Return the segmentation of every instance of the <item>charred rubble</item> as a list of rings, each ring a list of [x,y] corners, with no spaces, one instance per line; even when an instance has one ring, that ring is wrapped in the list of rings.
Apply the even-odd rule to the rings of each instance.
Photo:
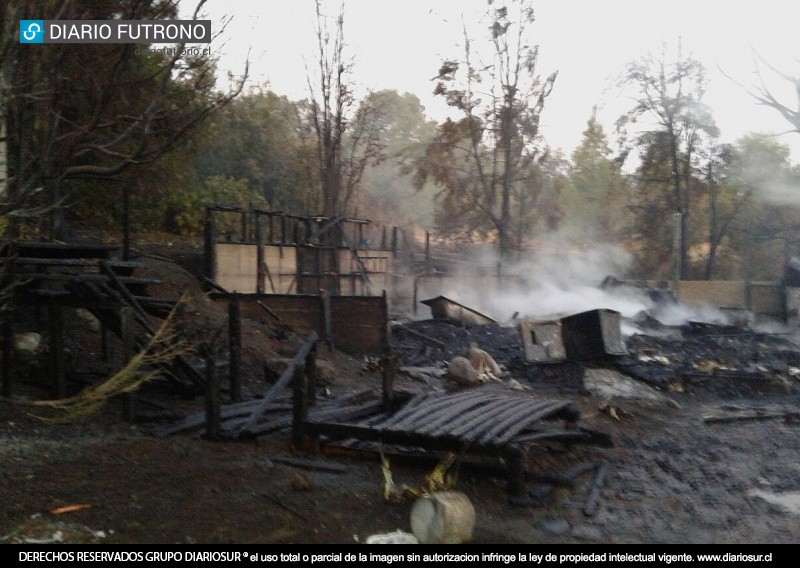
[[[794,333],[787,328],[769,333],[746,325],[717,324],[693,321],[673,326],[664,325],[650,314],[641,313],[636,318],[625,322],[638,330],[624,338],[627,354],[614,355],[599,352],[598,356],[543,363],[526,361],[519,325],[491,323],[483,325],[466,325],[453,321],[429,319],[396,324],[393,329],[394,347],[404,365],[413,368],[430,367],[444,371],[447,361],[466,352],[473,342],[492,355],[505,368],[509,377],[538,390],[577,394],[583,390],[582,378],[586,368],[605,368],[612,369],[655,388],[672,392],[701,393],[723,397],[750,396],[796,392],[800,373],[800,354]]]

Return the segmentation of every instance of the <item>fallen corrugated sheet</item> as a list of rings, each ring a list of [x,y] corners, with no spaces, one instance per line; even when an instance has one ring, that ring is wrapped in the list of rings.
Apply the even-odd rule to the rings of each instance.
[[[409,447],[493,455],[504,458],[509,475],[510,493],[519,493],[523,491],[524,475],[523,467],[525,456],[537,445],[550,442],[562,444],[587,444],[607,447],[611,445],[611,438],[603,433],[579,427],[576,423],[580,414],[570,401],[536,398],[525,392],[513,391],[501,385],[487,385],[454,393],[424,392],[413,396],[400,405],[388,410],[384,407],[377,407],[375,413],[348,420],[336,419],[335,412],[325,416],[312,409],[301,426],[304,434],[335,440],[347,440],[372,441]]]

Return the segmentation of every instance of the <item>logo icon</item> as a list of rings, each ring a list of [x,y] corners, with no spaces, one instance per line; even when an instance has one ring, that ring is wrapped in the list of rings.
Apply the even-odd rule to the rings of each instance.
[[[44,37],[44,29],[45,31],[43,20],[20,20],[20,43],[43,43]]]

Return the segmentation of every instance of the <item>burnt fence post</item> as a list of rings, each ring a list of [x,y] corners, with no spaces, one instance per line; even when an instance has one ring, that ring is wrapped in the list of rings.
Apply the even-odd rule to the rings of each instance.
[[[316,359],[317,361],[317,345],[315,342],[304,362],[304,371],[306,378],[306,389],[305,394],[307,397],[307,406],[314,406],[316,399],[316,392],[318,381]]]
[[[229,378],[230,398],[232,402],[240,402],[242,398],[241,391],[241,362],[242,340],[239,294],[235,292],[231,298],[229,304]]]
[[[204,347],[205,356],[206,370],[205,429],[205,438],[209,440],[219,440],[221,431],[220,403],[218,377],[216,363],[213,345],[209,344]]]
[[[254,214],[254,226],[256,245],[257,247],[256,252],[257,268],[256,272],[257,276],[256,291],[259,294],[264,294],[265,290],[265,256],[264,239],[260,214]]]
[[[394,385],[399,361],[394,351],[388,346],[384,356],[382,370],[382,399],[384,407],[388,408],[394,403]]]
[[[216,272],[215,262],[214,239],[215,239],[214,212],[212,207],[206,205],[204,220],[204,248],[205,276],[214,281]]]
[[[319,329],[319,334],[326,344],[329,350],[333,350],[333,343],[331,335],[332,331],[331,312],[331,301],[330,296],[327,290],[320,288],[319,293],[320,320]]]

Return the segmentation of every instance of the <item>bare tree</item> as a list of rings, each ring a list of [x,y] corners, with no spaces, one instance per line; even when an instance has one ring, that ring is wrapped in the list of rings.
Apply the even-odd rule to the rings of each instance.
[[[529,43],[530,26],[534,23],[534,11],[528,0],[513,1],[509,4],[517,11],[509,16],[509,6],[489,7],[485,16],[488,23],[492,61],[486,64],[480,62],[480,55],[473,51],[471,39],[464,28],[464,61],[445,60],[440,68],[434,93],[445,97],[447,104],[461,112],[464,116],[458,123],[448,122],[441,125],[439,134],[418,169],[417,184],[421,185],[429,177],[443,187],[447,206],[456,206],[465,212],[476,211],[490,225],[497,239],[499,252],[504,258],[521,245],[522,235],[514,236],[513,203],[522,208],[517,211],[521,220],[534,205],[537,179],[535,166],[541,158],[539,124],[545,101],[552,91],[557,73],[553,73],[543,79],[538,75],[538,47]]]
[[[794,108],[779,101],[767,87],[760,71],[758,71],[759,83],[754,88],[748,89],[748,93],[760,104],[774,109],[780,113],[782,117],[788,121],[791,126],[790,132],[800,133],[800,75],[794,76],[781,72],[773,66],[765,63],[771,71],[789,83],[795,92],[797,99]]]
[[[680,214],[680,249],[677,253],[679,278],[686,279],[687,269],[688,244],[687,225],[691,209],[692,175],[696,160],[696,151],[703,142],[704,136],[715,137],[718,133],[709,109],[702,101],[706,85],[705,70],[702,64],[689,56],[684,57],[679,44],[677,55],[672,61],[668,61],[665,45],[657,55],[650,54],[628,64],[619,82],[621,87],[632,87],[635,91],[635,105],[618,119],[616,126],[622,148],[623,159],[631,151],[631,145],[644,145],[653,140],[653,134],[659,132],[667,138],[672,190],[672,206],[674,211]],[[652,121],[652,127],[641,133],[638,122],[642,119]],[[638,130],[632,132],[634,123]]]
[[[344,3],[340,8],[333,31],[329,27],[327,18],[323,13],[322,0],[316,0],[317,71],[315,78],[307,69],[307,77],[311,99],[309,107],[309,122],[313,135],[312,142],[317,179],[311,183],[319,183],[323,216],[333,216],[347,212],[360,187],[365,168],[369,165],[379,163],[383,158],[383,147],[380,141],[380,109],[370,104],[370,97],[365,98],[364,102],[357,104],[353,91],[354,84],[350,77],[354,63],[345,57],[344,24]]]
[[[79,180],[108,180],[135,166],[151,162],[183,143],[201,121],[239,95],[248,71],[225,93],[215,90],[215,61],[209,54],[185,55],[183,43],[168,54],[155,53],[136,45],[124,44],[31,46],[19,43],[16,28],[20,19],[105,19],[115,17],[126,19],[160,19],[177,17],[179,0],[124,0],[112,6],[81,0],[48,1],[10,0],[0,10],[0,103],[6,128],[8,187],[0,205],[0,217],[11,218],[11,236],[16,234],[18,219],[52,213],[51,236],[60,236],[63,203]],[[197,19],[206,0],[199,1],[191,18]]]

